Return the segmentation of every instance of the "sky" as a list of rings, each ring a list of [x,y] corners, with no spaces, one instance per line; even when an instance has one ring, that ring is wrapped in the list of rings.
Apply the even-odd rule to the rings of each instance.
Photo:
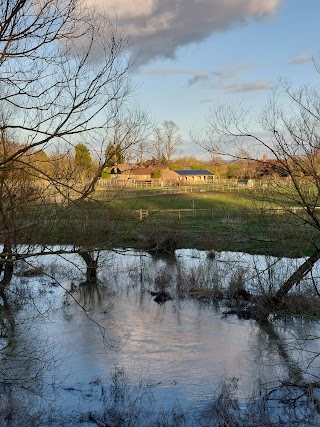
[[[243,103],[258,112],[262,109],[280,77],[286,78],[294,85],[309,83],[317,84],[320,79],[315,69],[313,60],[320,59],[320,27],[318,23],[320,15],[320,0],[97,0],[99,7],[103,7],[108,14],[116,14],[119,29],[130,36],[137,59],[135,66],[131,71],[135,90],[135,98],[142,107],[148,111],[153,119],[160,124],[165,120],[172,120],[179,126],[184,142],[179,155],[199,154],[199,147],[190,144],[190,130],[197,131],[206,127],[206,122],[210,109],[219,103],[236,104]]]

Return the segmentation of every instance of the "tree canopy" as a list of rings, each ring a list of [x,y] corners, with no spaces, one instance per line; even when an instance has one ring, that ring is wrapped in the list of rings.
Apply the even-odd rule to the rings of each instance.
[[[93,163],[92,160],[90,152],[86,145],[82,144],[77,144],[75,148],[75,166],[78,172],[79,176],[82,176],[89,177],[91,172]]]

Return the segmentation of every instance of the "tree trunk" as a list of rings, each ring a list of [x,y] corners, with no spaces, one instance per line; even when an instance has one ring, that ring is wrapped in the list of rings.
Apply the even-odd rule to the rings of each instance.
[[[10,284],[13,274],[13,267],[12,250],[11,245],[5,244],[4,245],[3,250],[0,256],[0,275],[2,275],[0,282],[0,296],[3,297],[6,287]]]
[[[299,284],[304,277],[310,272],[315,264],[320,258],[320,249],[318,249],[316,253],[309,257],[290,277],[282,284],[280,288],[276,293],[273,298],[273,303],[279,303],[288,293],[295,285]]]
[[[92,284],[97,283],[97,274],[98,260],[93,258],[93,256],[88,252],[79,252],[79,255],[82,257],[86,264],[86,282]]]
[[[0,316],[2,317],[1,321],[5,320],[4,319],[4,317],[7,321],[8,327],[6,328],[8,344],[10,345],[13,342],[15,334],[15,321],[13,313],[10,306],[8,302],[8,300],[5,294],[3,294],[2,297],[3,301],[3,305],[0,305]]]

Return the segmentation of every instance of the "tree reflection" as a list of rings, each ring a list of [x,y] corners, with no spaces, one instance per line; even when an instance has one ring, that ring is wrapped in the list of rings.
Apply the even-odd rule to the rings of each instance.
[[[46,332],[46,310],[43,310],[43,306],[38,305],[36,295],[31,289],[26,290],[21,285],[16,287],[11,284],[6,295],[2,296],[0,308],[0,425],[25,426],[32,426],[41,425],[39,412],[42,399],[49,401],[51,397],[54,397],[57,391],[55,375],[67,355],[54,337],[49,337],[48,330]],[[26,402],[33,402],[26,408]]]

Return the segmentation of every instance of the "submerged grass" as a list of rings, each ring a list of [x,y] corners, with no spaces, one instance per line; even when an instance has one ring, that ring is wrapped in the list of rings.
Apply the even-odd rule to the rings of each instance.
[[[165,404],[155,397],[156,385],[142,377],[135,378],[122,367],[115,366],[110,378],[106,380],[99,378],[92,380],[88,386],[82,385],[78,392],[86,396],[86,400],[95,397],[91,404],[70,412],[53,406],[34,410],[30,401],[26,402],[18,398],[2,399],[0,403],[0,422],[3,426],[26,427],[86,427],[90,426],[105,427],[284,427],[320,427],[320,421],[318,392],[319,388],[304,384],[299,385],[287,383],[279,383],[271,387],[264,385],[262,381],[258,381],[256,388],[248,397],[239,398],[239,379],[235,377],[229,378],[222,378],[220,386],[215,390],[206,404],[200,405],[195,404],[187,408],[183,407],[177,399]],[[74,390],[70,390],[70,397]]]
[[[320,424],[318,395],[320,390],[320,385],[303,383],[283,382],[271,387],[263,387],[261,383],[249,398],[240,398],[238,392],[239,382],[237,378],[224,379],[218,389],[214,391],[211,400],[204,406],[200,406],[195,403],[186,409],[178,400],[174,400],[171,405],[165,404],[155,397],[156,384],[150,379],[143,376],[135,377],[122,367],[115,366],[109,379],[95,378],[88,387],[67,390],[71,399],[77,393],[81,408],[68,414],[59,408],[46,408],[45,410],[33,411],[34,404],[20,401],[13,387],[6,390],[0,390],[0,425],[20,427],[74,427],[78,426],[127,427],[149,427],[153,426],[166,427],[276,427],[309,426],[318,427]],[[240,268],[236,270],[227,283],[223,283],[223,278],[217,267],[219,261],[218,255],[211,251],[203,262],[187,271],[182,262],[178,266],[178,277],[176,283],[177,293],[182,296],[191,296],[199,298],[220,298],[220,296],[234,300],[242,298],[247,285],[246,272]],[[167,266],[159,268],[154,277],[154,289],[161,291],[170,291],[174,288],[172,271]],[[306,298],[304,309],[309,311],[317,305],[312,300],[317,294],[316,283],[311,283],[307,292],[297,292],[290,296],[297,306],[301,306],[301,294]],[[279,273],[269,264],[268,281]],[[262,281],[258,288],[260,293],[263,288]],[[274,289],[265,289],[266,295]],[[291,315],[288,310],[284,315]],[[67,394],[66,401],[70,400]],[[270,343],[272,337],[269,333]]]
[[[264,268],[252,265],[245,267],[233,265],[230,271],[219,268],[219,254],[208,252],[207,260],[194,267],[186,269],[184,265],[177,264],[176,287],[177,297],[187,297],[203,301],[216,301],[225,315],[234,314],[241,318],[254,318],[250,313],[257,309],[265,310],[267,308],[269,314],[276,318],[282,319],[296,317],[303,317],[315,320],[320,318],[320,294],[318,280],[313,277],[301,282],[299,286],[294,287],[280,303],[274,304],[272,299],[283,282],[281,278],[286,276],[288,272],[285,265],[280,269],[266,257],[266,263]]]

